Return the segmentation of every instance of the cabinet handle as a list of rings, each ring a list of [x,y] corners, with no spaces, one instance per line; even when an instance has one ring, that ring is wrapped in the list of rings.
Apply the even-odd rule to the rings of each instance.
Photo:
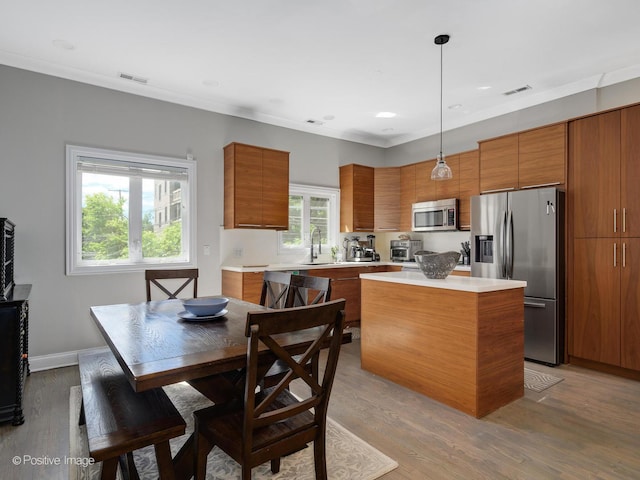
[[[616,233],[617,231],[617,209],[614,209],[614,215],[613,232]]]
[[[623,208],[623,233],[626,233],[626,208],[627,207]]]
[[[491,190],[487,190],[481,191],[482,194],[487,193],[492,193],[499,192],[510,191],[515,190],[515,187],[507,187],[509,188],[495,189]]]
[[[614,243],[613,256],[613,266],[616,267],[617,265],[617,243]]]
[[[623,253],[622,264],[623,268],[626,267],[626,243],[627,242],[623,243]]]
[[[531,185],[521,186],[520,189],[525,189],[543,187],[550,186],[559,185],[562,183],[558,181],[556,182],[546,183],[534,185]]]

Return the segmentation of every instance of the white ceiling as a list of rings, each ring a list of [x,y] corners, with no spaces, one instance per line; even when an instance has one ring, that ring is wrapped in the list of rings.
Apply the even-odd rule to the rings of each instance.
[[[443,48],[443,123],[446,130],[593,88],[640,77],[640,0],[627,0],[297,0],[0,0],[0,63],[119,90],[304,131],[384,147],[389,147],[440,131],[440,47],[434,44],[434,37],[444,32],[452,37]],[[148,79],[147,86],[119,78],[120,72]],[[509,97],[502,93],[527,85],[532,89]],[[380,111],[396,112],[396,118],[375,118]],[[308,119],[324,123],[308,124]]]

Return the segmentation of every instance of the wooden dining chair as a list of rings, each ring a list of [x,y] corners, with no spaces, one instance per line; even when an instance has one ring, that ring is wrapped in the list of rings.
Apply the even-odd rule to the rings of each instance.
[[[145,270],[145,274],[147,301],[152,301],[152,285],[156,287],[169,299],[176,299],[181,292],[190,284],[192,284],[193,290],[193,294],[190,298],[197,298],[197,288],[199,272],[197,268],[189,269],[161,269]],[[185,280],[180,285],[179,280]]]
[[[330,278],[301,275],[292,275],[289,284],[289,290],[286,303],[286,307],[290,307],[322,303],[330,300],[331,292],[331,283]]]
[[[263,283],[260,300],[260,305],[269,307],[270,308],[285,308],[289,290],[289,286],[292,274],[290,272],[274,271],[264,271],[263,278]]]
[[[316,479],[327,479],[325,445],[327,408],[338,362],[344,324],[345,299],[312,305],[278,310],[248,312],[245,334],[248,338],[246,375],[243,402],[216,405],[194,412],[195,424],[194,438],[195,460],[195,478],[202,480],[206,477],[207,454],[216,445],[241,465],[242,480],[251,480],[251,469],[270,460],[272,472],[279,471],[279,458],[304,448],[310,442],[314,442],[314,462]],[[260,365],[269,358],[278,358],[290,366],[286,376],[274,388],[258,390]],[[297,361],[277,343],[278,336],[312,328],[317,327],[308,332],[311,344]],[[301,401],[288,391],[289,384],[298,377],[311,388],[311,395]],[[322,358],[323,375],[309,374],[303,366],[313,357]],[[328,347],[328,353],[320,357],[319,352],[324,347]]]

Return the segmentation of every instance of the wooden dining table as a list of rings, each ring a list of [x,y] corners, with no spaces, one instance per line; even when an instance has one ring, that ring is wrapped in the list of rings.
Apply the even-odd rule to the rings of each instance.
[[[230,297],[226,315],[207,321],[196,321],[184,319],[184,309],[181,300],[154,301],[135,304],[125,304],[94,306],[90,308],[91,315],[120,365],[132,388],[137,392],[185,381],[216,403],[230,401],[234,394],[241,395],[242,391],[225,384],[225,379],[234,372],[241,372],[246,366],[247,345],[246,326],[247,313],[251,311],[263,311],[269,308]],[[304,353],[313,340],[314,333],[303,331],[274,337],[283,348],[293,355]],[[176,478],[185,479],[192,477],[193,441],[192,435],[173,459]],[[265,374],[275,359],[267,355],[268,350],[265,346],[265,355],[261,359],[261,369]],[[343,343],[351,342],[351,334],[344,332]]]

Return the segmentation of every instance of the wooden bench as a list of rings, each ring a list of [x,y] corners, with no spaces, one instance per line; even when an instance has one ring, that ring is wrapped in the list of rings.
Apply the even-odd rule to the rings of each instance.
[[[119,364],[111,352],[101,352],[78,355],[83,401],[80,424],[86,423],[89,453],[96,462],[102,462],[101,479],[115,479],[119,462],[124,477],[138,478],[133,459],[133,451],[150,445],[154,445],[160,479],[175,479],[169,444],[169,440],[185,433],[186,423],[162,388],[136,393],[127,380]]]

